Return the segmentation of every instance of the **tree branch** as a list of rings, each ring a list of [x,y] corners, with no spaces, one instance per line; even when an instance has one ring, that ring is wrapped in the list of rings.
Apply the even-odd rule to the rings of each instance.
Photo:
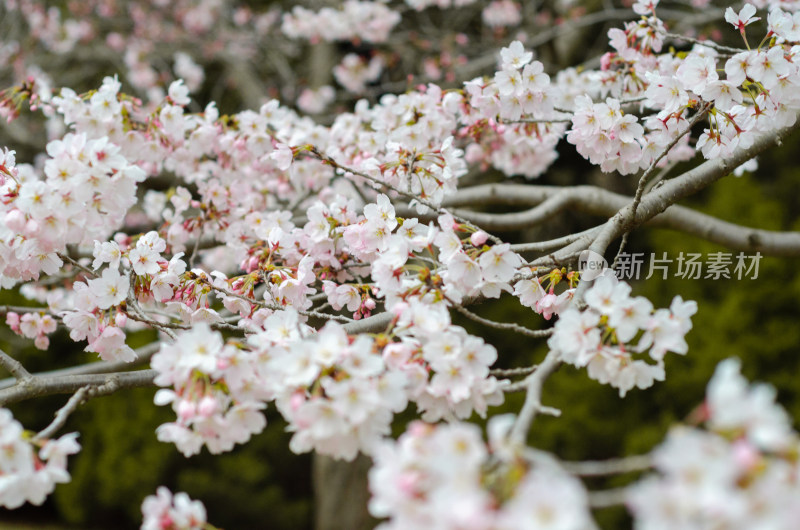
[[[18,361],[0,349],[0,365],[8,371],[18,381],[23,381],[31,379],[31,375],[25,367]]]
[[[153,380],[156,374],[155,370],[150,369],[140,371],[103,374],[44,376],[33,376],[20,380],[12,387],[0,390],[0,407],[27,399],[61,393],[72,393],[86,386],[90,387],[90,395],[106,395],[121,389],[148,386],[153,385]]]
[[[496,329],[512,331],[530,337],[539,338],[551,335],[553,331],[552,328],[541,330],[532,330],[514,323],[497,322],[482,317],[470,311],[461,305],[448,300],[457,311],[468,318],[483,325]]]
[[[589,506],[594,509],[604,508],[626,504],[628,488],[623,487],[621,488],[589,492]]]
[[[601,476],[643,471],[650,469],[653,465],[653,461],[651,455],[639,455],[622,458],[599,461],[567,462],[564,461],[560,462],[563,468],[570,473],[579,476]]]
[[[789,257],[800,256],[800,232],[780,232],[747,227],[728,222],[683,206],[671,205],[662,212],[646,220],[647,226],[675,230],[693,235],[734,250],[752,252],[758,251],[765,255]],[[482,193],[492,202],[504,204],[536,204],[557,195],[567,197],[558,202],[564,209],[571,208],[580,212],[608,217],[612,216],[631,203],[634,198],[591,186],[580,186],[565,188],[511,184],[492,184],[460,190],[452,201],[460,203],[471,202]],[[480,216],[480,223],[488,228],[495,229],[499,226],[505,226],[507,230],[529,228],[534,209],[506,214],[490,214],[458,210],[462,216],[472,219],[474,214]],[[544,251],[564,243],[570,243],[586,235],[596,235],[603,229],[603,225],[576,234],[572,234],[545,243],[526,243],[512,246],[513,251]],[[662,192],[663,187],[644,196]]]
[[[679,176],[666,182],[663,186],[643,197],[639,206],[635,209],[633,203],[618,211],[605,225],[589,249],[603,255],[611,242],[623,233],[651,219],[679,200],[695,193],[729,174],[732,170],[776,144],[780,144],[782,139],[800,127],[800,121],[796,115],[794,125],[763,136],[757,139],[750,148],[738,151],[730,158],[709,160]]]
[[[138,358],[134,361],[129,363],[122,361],[103,361],[93,362],[76,366],[33,374],[33,377],[41,377],[71,375],[104,374],[123,371],[146,363],[160,348],[160,343],[156,341],[134,350]],[[17,382],[15,378],[0,380],[0,390],[13,386]]]
[[[65,405],[56,412],[54,420],[44,429],[34,436],[34,440],[48,439],[52,437],[57,431],[61,429],[66,422],[68,418],[86,399],[87,394],[90,388],[88,385],[80,388],[68,401]]]
[[[535,371],[526,378],[525,383],[527,392],[523,406],[512,428],[510,435],[510,440],[515,443],[524,446],[533,420],[538,413],[549,413],[558,412],[554,415],[561,414],[555,409],[541,405],[541,394],[544,381],[558,368],[561,363],[554,351],[550,351]]]

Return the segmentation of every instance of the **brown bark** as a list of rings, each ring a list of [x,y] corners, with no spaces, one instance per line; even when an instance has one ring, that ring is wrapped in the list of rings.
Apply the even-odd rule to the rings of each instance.
[[[368,457],[360,455],[352,462],[341,461],[317,454],[313,458],[313,476],[315,505],[314,526],[315,530],[363,530],[375,528],[377,521],[368,514],[367,507],[369,496],[367,481],[367,475],[372,463]]]

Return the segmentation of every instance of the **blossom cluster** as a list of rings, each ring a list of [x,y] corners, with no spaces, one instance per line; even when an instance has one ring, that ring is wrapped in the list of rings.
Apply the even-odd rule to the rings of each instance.
[[[285,35],[294,38],[300,37],[315,41],[351,40],[357,38],[376,43],[385,42],[393,28],[400,22],[401,18],[399,14],[382,3],[369,1],[347,0],[339,8],[325,7],[317,12],[300,6],[293,6],[291,13],[284,13],[281,29]]]
[[[297,327],[297,314],[289,312],[284,319],[277,315],[267,318],[264,332],[252,336],[249,341],[260,355],[266,358],[264,384],[274,395],[277,408],[289,423],[288,429],[294,433],[290,445],[291,450],[298,453],[313,451],[352,461],[360,450],[369,453],[375,441],[390,434],[390,426],[393,415],[405,409],[407,404],[407,378],[401,371],[388,371],[376,341],[365,336],[351,340],[339,323],[330,322],[317,333],[303,340],[291,326]],[[277,333],[274,327],[279,322],[286,331],[283,335]]]
[[[413,400],[429,422],[442,418],[468,417],[475,410],[485,416],[487,405],[502,403],[502,384],[489,375],[489,367],[496,359],[495,349],[450,323],[446,312],[429,312],[419,303],[410,305],[398,318],[396,334],[402,339],[396,342],[365,336],[349,337],[341,325],[331,321],[318,332],[301,322],[299,313],[290,309],[273,313],[254,325],[246,345],[224,344],[221,335],[201,323],[179,335],[176,344],[164,344],[150,363],[157,372],[156,384],[173,388],[159,390],[155,398],[157,405],[171,404],[178,420],[158,427],[159,440],[172,442],[186,455],[195,454],[205,444],[212,453],[227,451],[264,427],[265,420],[259,411],[273,400],[294,434],[290,446],[294,452],[315,451],[351,461],[359,451],[370,453],[377,441],[390,434],[391,419]],[[408,326],[411,319],[427,320],[425,334]]]
[[[162,486],[157,489],[156,495],[152,495],[145,498],[141,507],[143,518],[141,530],[203,530],[207,528],[207,517],[205,508],[199,500],[191,500],[185,492],[172,493],[167,487]]]
[[[0,506],[11,509],[16,508],[27,502],[40,506],[54,489],[56,484],[69,482],[70,476],[67,470],[67,456],[79,452],[80,446],[77,441],[77,433],[66,434],[56,439],[41,440],[33,437],[23,429],[22,425],[14,419],[10,411],[0,407]]]
[[[210,58],[220,59],[231,52],[246,58],[254,55],[253,38],[264,39],[275,29],[279,14],[273,11],[254,13],[244,6],[228,9],[215,0],[178,0],[170,2],[133,3],[120,0],[90,0],[63,9],[41,0],[21,0],[5,3],[4,9],[9,19],[20,17],[20,32],[10,30],[5,36],[2,56],[4,64],[13,65],[18,77],[34,75],[42,81],[51,79],[38,68],[36,56],[44,50],[57,56],[68,57],[78,49],[94,49],[117,55],[127,82],[157,100],[164,96],[164,78],[182,77],[192,91],[197,90],[206,75],[198,63]],[[166,57],[162,53],[166,47],[176,52]],[[198,46],[198,39],[203,39],[202,45]]]
[[[378,527],[384,529],[447,528],[498,529],[536,528],[583,529],[592,527],[586,492],[578,480],[568,475],[552,461],[530,462],[504,448],[501,436],[491,436],[509,418],[501,416],[493,419],[489,424],[490,440],[489,447],[482,439],[480,429],[473,424],[459,423],[432,425],[415,421],[396,442],[385,442],[374,455],[374,465],[369,474],[369,485],[372,495],[368,507],[373,516],[390,519]]]
[[[6,323],[13,332],[27,338],[34,339],[34,343],[37,348],[41,350],[47,350],[50,341],[48,335],[56,331],[57,327],[57,321],[49,314],[45,314],[33,312],[25,313],[21,316],[17,313],[13,311],[9,311],[6,315]]]
[[[332,69],[333,76],[339,84],[351,93],[360,94],[365,90],[367,84],[377,81],[383,71],[384,63],[383,58],[379,55],[374,56],[368,60],[354,53],[349,53],[343,57],[342,61]]]
[[[482,417],[486,416],[488,405],[501,405],[504,400],[503,391],[508,382],[494,377],[488,372],[498,357],[495,348],[477,337],[471,336],[462,328],[452,325],[445,303],[431,303],[429,294],[421,299],[410,298],[407,302],[399,302],[391,308],[398,316],[395,332],[401,338],[400,342],[389,345],[383,350],[389,364],[407,373],[413,381],[409,389],[410,400],[415,401],[424,421],[466,419],[476,412]]]
[[[38,277],[40,273],[53,274],[64,264],[57,253],[63,252],[67,244],[90,243],[94,240],[107,238],[110,234],[109,227],[117,226],[123,221],[125,212],[136,203],[136,184],[144,179],[146,173],[125,159],[119,148],[106,137],[91,139],[83,133],[68,134],[61,139],[51,141],[46,148],[49,156],[44,165],[43,177],[31,165],[23,164],[15,167],[15,176],[6,179],[0,189],[0,194],[11,199],[3,201],[0,210],[5,222],[0,227],[0,283],[6,287]],[[87,118],[86,126],[91,127],[95,120],[120,120],[116,97],[119,84],[109,78],[89,108],[88,114],[79,118]]]
[[[259,359],[252,353],[224,343],[221,335],[201,322],[185,333],[174,344],[164,344],[151,360],[151,365],[158,373],[154,383],[173,389],[160,389],[153,398],[157,405],[171,404],[177,416],[176,421],[159,426],[156,433],[159,440],[173,443],[186,456],[197,454],[204,444],[211,453],[230,451],[236,443],[245,443],[252,435],[261,432],[266,425],[266,419],[261,411],[264,407],[262,400],[270,394],[260,384]]]
[[[637,521],[636,527],[643,529],[670,527],[692,529],[722,527],[734,529],[763,528],[789,529],[796,527],[800,509],[796,501],[800,494],[800,467],[797,456],[800,446],[800,439],[793,429],[788,415],[775,401],[775,389],[765,384],[749,386],[747,381],[740,373],[740,362],[735,359],[728,359],[720,364],[708,386],[706,400],[699,413],[707,428],[681,426],[672,429],[664,443],[654,451],[656,474],[644,479],[629,491],[628,504]]]
[[[663,380],[665,376],[663,359],[668,352],[687,354],[688,348],[684,337],[692,327],[691,317],[697,310],[697,304],[692,301],[685,301],[679,296],[675,297],[669,309],[659,309],[654,311],[652,303],[644,297],[630,297],[631,287],[626,283],[618,281],[613,274],[607,274],[598,278],[585,294],[586,309],[581,311],[571,306],[561,313],[548,342],[551,351],[556,352],[561,360],[577,367],[586,367],[589,377],[617,388],[623,397],[634,386],[641,389],[652,386],[653,382]],[[654,364],[641,358],[645,353]]]
[[[523,306],[532,308],[535,312],[542,315],[545,320],[550,320],[553,315],[558,315],[569,307],[577,289],[572,286],[577,278],[575,272],[567,273],[566,278],[570,286],[557,295],[555,293],[555,288],[564,278],[563,270],[553,269],[547,275],[541,276],[535,275],[535,269],[531,271],[531,277],[519,280],[514,285],[514,294]],[[549,283],[549,290],[544,288]]]
[[[540,176],[557,157],[555,147],[566,130],[566,126],[558,122],[564,115],[554,111],[554,107],[561,105],[570,96],[571,90],[560,91],[551,83],[551,79],[539,61],[532,61],[533,53],[525,50],[521,42],[515,41],[501,51],[501,68],[488,83],[483,79],[476,79],[465,83],[465,101],[470,105],[464,109],[462,121],[468,126],[459,133],[475,142],[466,146],[466,158],[472,163],[483,161],[494,166],[509,175],[519,172],[529,178]],[[522,118],[535,119],[537,123],[513,125]],[[548,123],[549,118],[555,121]]]

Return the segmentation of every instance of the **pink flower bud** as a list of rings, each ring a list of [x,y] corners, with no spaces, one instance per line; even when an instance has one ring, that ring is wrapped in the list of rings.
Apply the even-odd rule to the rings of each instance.
[[[198,406],[198,413],[202,416],[207,418],[217,412],[218,408],[218,403],[216,399],[209,395],[203,397]]]
[[[296,411],[306,402],[305,398],[303,394],[299,392],[295,392],[290,399],[290,407],[292,411]]]
[[[33,236],[38,233],[39,225],[37,222],[32,219],[26,222],[23,232],[29,236]]]
[[[177,409],[177,413],[179,418],[183,421],[187,421],[193,418],[197,413],[196,405],[192,402],[187,400],[181,400],[178,404]]]
[[[397,317],[401,316],[404,311],[409,307],[407,303],[405,302],[398,302],[392,307],[392,311]]]
[[[38,349],[43,350],[47,350],[50,342],[48,337],[44,334],[40,334],[34,339],[34,344]]]
[[[160,528],[165,529],[173,528],[174,522],[170,514],[167,512],[162,515],[159,521]]]
[[[117,313],[115,317],[115,325],[118,327],[124,327],[127,322],[128,318],[126,314],[122,313]]]
[[[420,473],[418,472],[403,473],[397,480],[397,488],[407,496],[411,497],[415,495],[417,490],[417,486],[420,481]]]
[[[755,468],[759,462],[760,456],[759,452],[749,443],[744,439],[739,439],[733,443],[733,450],[734,458],[740,468],[748,470]]]
[[[366,309],[370,311],[376,308],[376,303],[373,299],[369,298],[364,301],[363,305]]]
[[[106,38],[106,43],[108,46],[116,51],[120,51],[124,48],[125,42],[123,38],[119,33],[114,32],[109,34]]]
[[[482,246],[488,239],[488,234],[483,231],[477,231],[470,236],[470,240],[474,247],[478,247]]]
[[[601,70],[604,71],[608,70],[610,68],[611,60],[613,56],[614,55],[610,52],[606,52],[601,58]]]
[[[122,232],[118,232],[113,235],[113,240],[121,247],[129,247],[131,239],[129,235]]]
[[[4,220],[7,227],[11,229],[12,231],[20,233],[23,232],[25,225],[25,216],[19,209],[14,209],[7,213]]]
[[[20,316],[15,312],[8,312],[6,316],[6,323],[10,328],[16,332],[19,332]]]

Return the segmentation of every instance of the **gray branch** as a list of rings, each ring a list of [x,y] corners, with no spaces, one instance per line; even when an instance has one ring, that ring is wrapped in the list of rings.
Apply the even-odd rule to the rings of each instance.
[[[124,371],[127,369],[145,364],[160,349],[160,343],[156,341],[134,350],[138,358],[130,363],[122,361],[104,361],[94,362],[66,368],[36,373],[33,377],[49,377],[69,375],[104,374]],[[14,385],[16,381],[15,378],[0,380],[0,391]]]
[[[46,440],[52,438],[54,434],[60,430],[66,422],[69,416],[86,400],[87,394],[91,387],[86,386],[79,389],[68,401],[65,405],[56,412],[54,420],[44,429],[37,434],[34,438],[36,440]]]
[[[56,394],[76,392],[83,387],[89,386],[89,396],[109,394],[122,389],[151,386],[157,371],[150,369],[138,371],[106,374],[34,376],[19,380],[14,386],[0,390],[0,407],[27,399]]]
[[[636,209],[632,203],[618,211],[606,224],[601,232],[592,244],[589,249],[602,255],[613,240],[629,230],[650,220],[678,201],[697,192],[727,175],[737,167],[777,144],[781,144],[781,140],[800,127],[800,121],[796,116],[795,123],[791,126],[758,138],[750,148],[738,151],[730,158],[709,160],[673,179],[666,181],[664,185],[644,196]],[[762,250],[759,248],[751,248],[757,245],[748,245],[747,250]],[[763,251],[768,254],[769,246]]]
[[[633,198],[592,186],[579,186],[568,188],[511,184],[492,184],[469,188],[459,191],[451,201],[458,204],[477,203],[479,195],[496,204],[517,205],[539,204],[534,208],[515,213],[497,214],[474,212],[462,209],[455,210],[462,216],[488,229],[499,230],[517,230],[533,226],[562,211],[570,209],[593,215],[610,217],[632,203]],[[637,212],[637,223],[656,228],[670,229],[690,234],[734,250],[752,252],[758,251],[765,255],[789,257],[800,256],[800,233],[773,231],[737,225],[680,205],[670,205],[663,210],[646,219]],[[547,250],[561,243],[567,244],[578,239],[579,234],[572,234],[550,242],[521,244],[513,246],[516,252]],[[666,199],[667,194],[663,192],[665,186],[644,196],[643,202],[653,193],[657,193],[649,201],[651,209],[655,203]],[[592,228],[579,235],[596,234],[599,228]]]
[[[28,380],[32,377],[28,370],[18,361],[0,349],[0,365],[8,371],[13,376],[15,380],[22,381]]]
[[[544,407],[541,403],[541,395],[544,382],[558,367],[560,363],[558,356],[554,351],[550,351],[542,362],[533,373],[528,376],[524,381],[527,391],[522,409],[513,426],[510,435],[510,440],[522,446],[526,445],[526,439],[533,420],[538,413],[543,412],[552,414],[554,409],[548,407]]]
[[[580,476],[600,476],[645,471],[653,467],[653,458],[649,455],[638,455],[617,459],[613,459],[601,461],[561,462],[562,467],[567,471],[572,474]]]

